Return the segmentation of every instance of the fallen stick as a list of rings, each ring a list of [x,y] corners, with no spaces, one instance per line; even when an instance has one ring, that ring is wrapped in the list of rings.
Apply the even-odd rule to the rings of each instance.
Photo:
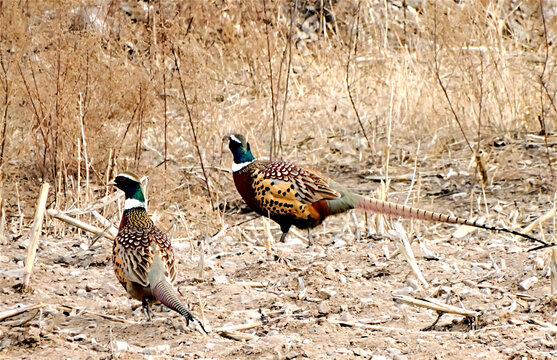
[[[113,240],[116,238],[110,232],[76,219],[61,213],[60,211],[53,209],[49,209],[46,211],[48,215],[65,222],[69,224],[77,227],[85,231],[90,232],[96,235],[103,236],[109,240]]]
[[[4,232],[6,222],[5,213],[4,202],[0,194],[0,245],[4,245],[4,236],[5,230]]]
[[[552,208],[552,209],[537,219],[521,230],[522,233],[527,234],[529,233],[536,227],[540,224],[546,221],[555,215],[556,210],[554,209],[556,208]],[[514,235],[513,240],[517,240],[519,237]]]
[[[0,312],[0,321],[2,321],[7,318],[24,313],[25,312],[37,309],[44,308],[45,304],[41,302],[41,303],[36,304],[10,310],[5,310],[7,311]]]
[[[401,252],[410,266],[411,269],[418,279],[423,284],[426,289],[429,285],[418,266],[409,242],[407,238],[406,233],[402,227],[399,222],[395,222],[394,227],[399,236],[402,246],[399,248]]]
[[[25,291],[28,289],[33,266],[35,259],[44,217],[46,202],[50,185],[48,183],[44,183],[41,187],[38,200],[32,227],[30,243],[29,244],[24,273],[21,290]]]
[[[551,252],[550,264],[551,280],[551,295],[557,295],[557,248],[553,248]]]
[[[476,317],[480,315],[479,312],[463,309],[455,306],[439,303],[433,300],[429,299],[417,299],[403,295],[398,296],[394,296],[393,300],[398,303],[402,303],[412,305],[429,309],[439,312],[445,313],[449,313],[461,315],[467,317]]]
[[[356,320],[357,321],[345,321],[330,319],[326,320],[330,323],[349,327],[354,327],[372,330],[383,331],[403,331],[405,332],[409,330],[405,330],[407,329],[388,327],[379,325],[372,325],[361,322]]]
[[[218,333],[225,332],[230,332],[249,329],[263,326],[262,321],[259,321],[255,322],[237,325],[232,325],[214,329],[214,332]]]
[[[67,305],[57,305],[56,308],[60,311],[68,311],[75,310],[79,312],[75,315],[87,314],[102,318],[108,320],[115,322],[131,325],[137,325],[141,323],[124,319],[120,317],[99,313],[87,310],[83,308],[80,308]]]
[[[240,228],[238,228],[238,229],[240,233],[246,240],[248,242],[253,245],[256,245],[257,243],[258,242],[254,240],[249,236]]]
[[[198,271],[197,278],[201,280],[203,279],[203,274],[205,262],[205,254],[204,245],[205,241],[204,237],[200,237],[200,251],[198,267]]]
[[[221,230],[210,238],[210,243],[215,242],[221,238],[226,232],[226,231],[228,228],[228,224],[225,224],[221,229]]]
[[[264,288],[268,286],[268,283],[258,282],[239,281],[236,281],[235,284],[237,285],[249,287],[254,288]]]
[[[248,334],[240,332],[232,331],[222,331],[218,333],[218,334],[226,338],[232,339],[233,340],[244,341],[248,341],[254,339],[256,336],[252,334]]]
[[[268,218],[263,218],[265,232],[266,236],[265,243],[266,254],[267,256],[271,256],[271,245],[273,241],[272,235],[270,230],[270,226]]]

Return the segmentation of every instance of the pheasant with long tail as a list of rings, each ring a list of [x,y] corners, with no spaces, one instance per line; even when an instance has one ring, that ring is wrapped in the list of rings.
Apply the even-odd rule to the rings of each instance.
[[[159,302],[183,316],[188,326],[190,321],[198,323],[202,330],[206,332],[201,321],[190,313],[178,298],[171,284],[176,279],[174,252],[167,235],[157,228],[147,214],[144,195],[138,177],[131,173],[126,172],[118,175],[110,184],[114,185],[125,193],[125,206],[118,233],[113,246],[113,264],[116,277],[131,297],[142,302],[143,309],[147,320],[151,322],[151,311],[149,305],[155,302]]]
[[[509,229],[482,224],[471,220],[369,198],[353,193],[330,178],[315,171],[301,168],[289,162],[279,161],[262,161],[256,160],[245,137],[239,134],[229,136],[229,147],[234,157],[234,162],[232,166],[233,177],[236,188],[247,205],[260,215],[268,217],[280,225],[282,233],[280,241],[283,241],[292,225],[302,229],[308,229],[309,246],[312,244],[310,229],[322,223],[325,218],[332,215],[343,213],[351,209],[362,209],[366,211],[391,216],[469,226],[497,232],[504,232],[520,236],[541,244],[538,248],[553,246],[557,244],[551,244],[523,233]]]

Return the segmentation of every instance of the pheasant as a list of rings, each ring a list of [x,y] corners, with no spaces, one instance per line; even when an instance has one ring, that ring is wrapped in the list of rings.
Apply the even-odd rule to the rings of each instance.
[[[149,304],[159,302],[177,312],[185,318],[187,326],[190,321],[198,323],[203,331],[206,332],[201,321],[191,314],[179,300],[171,284],[176,276],[174,252],[169,239],[166,234],[156,227],[147,214],[144,195],[138,177],[131,173],[123,172],[108,184],[114,185],[125,193],[125,204],[124,211],[116,238],[113,245],[113,264],[116,277],[131,297],[142,302],[143,310],[148,321],[151,321],[151,312]]]
[[[330,178],[315,171],[301,168],[289,162],[279,161],[262,161],[256,160],[245,137],[239,134],[229,135],[229,146],[234,158],[232,169],[235,186],[246,204],[260,215],[268,217],[280,225],[282,233],[279,241],[283,242],[292,224],[301,229],[308,229],[309,247],[312,243],[310,229],[322,223],[326,217],[345,212],[351,209],[362,209],[366,211],[392,216],[461,225],[465,225],[497,232],[505,232],[523,237],[542,244],[540,248],[554,245],[513,230],[482,224],[471,220],[369,198],[353,193]]]

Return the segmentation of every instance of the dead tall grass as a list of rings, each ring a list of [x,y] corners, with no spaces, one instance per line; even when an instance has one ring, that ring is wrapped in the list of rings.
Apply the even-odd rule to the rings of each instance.
[[[557,28],[556,7],[549,1],[474,1],[283,1],[265,2],[251,0],[239,2],[115,1],[0,2],[0,85],[1,174],[9,221],[18,222],[18,202],[13,195],[17,183],[29,205],[43,179],[53,183],[54,196],[49,199],[51,208],[68,209],[104,196],[106,180],[120,170],[129,169],[150,176],[151,203],[158,209],[177,207],[197,216],[195,232],[217,231],[221,219],[208,203],[208,185],[218,206],[237,198],[225,171],[232,162],[222,137],[234,131],[248,135],[256,154],[267,157],[273,139],[280,139],[282,156],[327,171],[355,165],[379,174],[385,161],[387,120],[392,117],[392,154],[413,153],[421,140],[420,168],[427,169],[427,157],[444,156],[463,143],[463,132],[476,150],[495,138],[521,140],[528,133],[540,133],[542,123],[546,134],[554,132],[556,116],[555,47]],[[190,123],[172,51],[176,52],[191,113]],[[350,150],[338,154],[337,142],[348,143]],[[449,100],[463,127],[461,132],[450,109]],[[25,206],[26,223],[30,223],[32,206]],[[436,75],[436,60],[439,77],[448,92],[446,98]],[[207,183],[202,175],[200,158],[207,170]],[[191,133],[194,128],[199,146],[199,156]],[[354,103],[353,109],[347,90],[347,77]],[[367,132],[370,145],[363,141],[362,128]],[[545,6],[545,28],[539,5]],[[362,127],[357,123],[354,107],[362,119]],[[555,159],[550,150],[548,167]],[[282,127],[272,127],[275,117]],[[354,47],[348,64],[350,44]],[[517,165],[509,164],[511,172]]]

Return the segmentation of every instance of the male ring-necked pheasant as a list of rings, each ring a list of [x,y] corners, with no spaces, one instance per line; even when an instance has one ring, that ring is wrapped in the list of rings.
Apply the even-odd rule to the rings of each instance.
[[[138,177],[131,173],[125,172],[118,175],[110,184],[114,185],[125,193],[125,206],[119,229],[113,247],[113,265],[116,276],[131,297],[142,302],[143,309],[147,320],[151,322],[151,311],[149,305],[155,302],[159,302],[182,315],[188,325],[190,321],[197,322],[205,332],[202,322],[191,314],[179,300],[171,284],[176,276],[173,248],[166,234],[156,227],[147,214],[144,195]]]
[[[301,168],[289,162],[279,161],[260,161],[255,159],[244,136],[237,134],[229,136],[229,147],[234,157],[234,162],[232,166],[233,177],[237,190],[248,206],[261,215],[268,217],[280,225],[282,232],[281,241],[283,241],[292,225],[302,229],[308,229],[309,243],[313,243],[309,229],[321,224],[326,217],[345,212],[351,209],[360,209],[385,215],[470,226],[498,232],[505,232],[524,237],[533,241],[541,243],[544,247],[553,245],[528,235],[509,229],[481,224],[475,221],[369,198],[353,193],[333,180],[315,171]]]

